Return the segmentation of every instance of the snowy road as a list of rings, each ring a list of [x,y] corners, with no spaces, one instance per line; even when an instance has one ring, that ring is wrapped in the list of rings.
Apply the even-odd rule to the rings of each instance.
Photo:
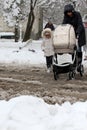
[[[52,104],[56,103],[56,102],[60,104],[66,101],[71,101],[69,102],[73,103],[77,101],[83,101],[87,100],[87,74],[83,74],[85,75],[82,77],[80,77],[78,73],[76,76],[76,79],[69,81],[67,81],[67,74],[60,75],[60,77],[56,82],[54,79],[52,71],[50,74],[47,74],[45,68],[46,67],[41,68],[37,67],[33,67],[31,68],[27,66],[18,67],[14,66],[7,66],[1,65],[0,68],[0,99],[4,99],[7,100],[20,95],[35,95],[39,97],[41,97],[48,103],[52,103]]]

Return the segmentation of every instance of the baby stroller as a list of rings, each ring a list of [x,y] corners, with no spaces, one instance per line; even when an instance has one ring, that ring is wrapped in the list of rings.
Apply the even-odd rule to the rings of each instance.
[[[64,73],[68,73],[68,79],[70,80],[74,78],[75,78],[76,71],[78,66],[78,60],[79,60],[77,56],[77,48],[75,34],[73,26],[69,24],[62,24],[64,25],[59,25],[55,30],[53,34],[53,42],[55,54],[53,58],[53,67],[54,79],[57,80],[59,76],[59,74]],[[81,76],[83,76],[83,74],[84,70],[83,65],[79,65],[79,71]],[[67,58],[67,61],[64,61],[66,59],[65,55],[66,55],[70,56]],[[62,61],[64,62],[60,62],[59,64],[59,60]],[[60,58],[61,57],[63,58]],[[65,56],[65,59],[64,58]]]

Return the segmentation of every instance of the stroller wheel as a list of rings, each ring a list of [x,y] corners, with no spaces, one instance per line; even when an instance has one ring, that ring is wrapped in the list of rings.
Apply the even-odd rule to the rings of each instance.
[[[58,75],[55,71],[54,73],[54,79],[57,80],[58,79]]]
[[[74,71],[70,71],[69,74],[69,80],[71,80],[75,78],[75,72]]]
[[[76,72],[74,70],[72,73],[72,78],[75,78]]]
[[[82,77],[84,73],[84,69],[83,65],[80,65],[80,73],[81,77]]]
[[[72,78],[72,72],[70,70],[69,75],[69,80],[73,79]]]

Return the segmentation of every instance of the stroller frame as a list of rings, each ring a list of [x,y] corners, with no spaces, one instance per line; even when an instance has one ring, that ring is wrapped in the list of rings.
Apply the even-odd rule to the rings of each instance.
[[[53,58],[53,68],[54,78],[56,81],[59,77],[59,74],[66,73],[68,73],[68,79],[70,80],[74,78],[75,78],[77,68],[78,66],[79,70],[79,72],[81,76],[83,76],[84,70],[84,68],[82,64],[79,65],[79,68],[78,65],[78,60],[77,51],[77,47],[75,46],[73,51],[74,52],[68,53],[72,55],[72,63],[69,62],[61,64],[62,65],[58,65],[57,56],[65,53],[55,53],[54,57]]]

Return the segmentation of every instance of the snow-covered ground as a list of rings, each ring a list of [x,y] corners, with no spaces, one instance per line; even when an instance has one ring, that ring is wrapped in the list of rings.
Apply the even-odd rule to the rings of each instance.
[[[24,46],[26,43],[17,42],[6,40],[6,41],[2,39],[0,42],[0,63],[4,63],[18,65],[16,64],[26,65],[24,64],[29,65],[36,65],[43,64],[45,62],[45,58],[43,56],[43,52],[41,50],[41,45],[42,41],[41,40],[37,41],[32,41],[32,43],[30,43],[25,47],[21,49],[19,49],[19,48]]]
[[[22,43],[23,42],[14,42],[14,40],[1,39],[0,42],[0,63],[4,64],[2,63],[17,65],[26,65],[30,66],[32,65],[36,66],[36,65],[40,67],[44,65],[45,65],[45,59],[44,54],[41,49],[41,45],[42,41],[41,39],[36,41],[32,40],[34,41],[28,43],[27,46],[25,46],[26,42]],[[69,61],[71,62],[71,55],[67,54],[68,55],[59,55],[59,64]],[[83,61],[84,66],[86,66],[86,61]],[[26,47],[23,47],[24,46]],[[20,49],[21,48],[23,49]]]
[[[87,101],[85,102],[77,102],[73,104],[71,104],[68,102],[66,102],[61,105],[57,104],[53,105],[50,105],[46,103],[41,99],[33,96],[21,96],[8,100],[10,101],[1,100],[0,103],[0,130],[87,130]],[[25,45],[25,43],[20,43],[22,42],[16,43],[14,41],[4,40],[0,40],[0,64],[4,64],[21,65],[40,66],[45,65],[45,60],[43,52],[41,50],[41,46],[42,40],[36,41],[32,41],[32,43],[30,43],[25,47],[23,49],[19,49],[19,47],[21,47]],[[87,65],[87,61],[83,61],[84,66],[86,67]]]

